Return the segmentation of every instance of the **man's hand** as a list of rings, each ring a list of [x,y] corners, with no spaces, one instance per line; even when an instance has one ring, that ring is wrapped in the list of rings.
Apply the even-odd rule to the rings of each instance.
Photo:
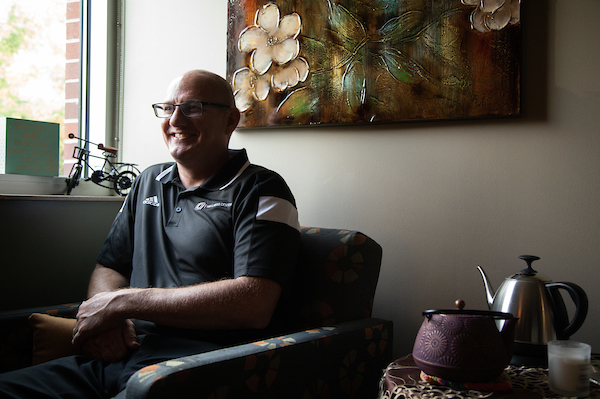
[[[82,354],[107,362],[116,362],[126,357],[130,350],[139,348],[139,344],[137,340],[134,324],[131,320],[125,320],[122,325],[103,332],[90,338],[81,345]]]
[[[92,275],[88,289],[89,298],[80,305],[77,315],[77,322],[73,332],[72,343],[80,347],[83,354],[108,362],[115,362],[124,358],[130,351],[139,347],[133,322],[119,311],[119,299],[124,292],[123,288],[127,287],[128,279],[114,270],[97,263]]]
[[[102,292],[95,295],[81,304],[77,314],[77,322],[73,332],[72,344],[77,345],[81,345],[89,339],[108,330],[121,329],[122,325],[126,318],[119,314],[119,309],[118,300],[120,296],[120,290],[109,292]]]

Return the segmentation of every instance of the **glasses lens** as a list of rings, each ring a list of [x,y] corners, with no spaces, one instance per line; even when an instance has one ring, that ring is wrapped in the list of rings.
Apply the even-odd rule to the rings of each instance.
[[[189,102],[185,102],[179,105],[181,110],[183,114],[189,117],[196,117],[201,116],[203,111],[202,104],[201,102],[191,101]]]
[[[156,116],[160,118],[165,118],[171,116],[175,107],[171,104],[160,103],[158,104],[154,104],[153,106],[155,113]]]

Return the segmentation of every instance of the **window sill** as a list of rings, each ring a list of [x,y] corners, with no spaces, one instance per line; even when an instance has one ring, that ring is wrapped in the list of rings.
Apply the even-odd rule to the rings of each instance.
[[[124,198],[119,196],[112,190],[97,185],[91,182],[81,181],[79,185],[73,189],[71,195],[66,196],[66,177],[52,177],[4,174],[0,174],[0,196],[10,195],[23,196],[47,196],[55,199],[59,196],[66,197],[109,197]]]
[[[0,201],[10,200],[19,201],[51,201],[70,202],[68,201],[76,202],[120,202],[124,201],[125,197],[119,196],[94,196],[90,195],[86,196],[62,195],[48,195],[26,194],[0,194]]]

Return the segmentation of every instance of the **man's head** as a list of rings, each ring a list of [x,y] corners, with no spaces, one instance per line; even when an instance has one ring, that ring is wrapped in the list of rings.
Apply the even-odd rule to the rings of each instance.
[[[221,163],[228,157],[228,146],[231,135],[239,122],[240,114],[236,107],[231,87],[224,79],[213,73],[201,70],[192,70],[172,81],[168,88],[166,97],[164,101],[167,105],[163,107],[171,116],[163,119],[162,124],[163,137],[172,157],[181,165],[191,168],[213,166],[214,162]]]

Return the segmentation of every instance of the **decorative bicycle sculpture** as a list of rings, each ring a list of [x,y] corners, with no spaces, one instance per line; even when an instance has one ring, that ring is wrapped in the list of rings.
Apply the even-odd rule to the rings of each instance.
[[[140,172],[135,164],[116,162],[110,160],[117,157],[118,148],[104,146],[102,143],[97,144],[85,139],[76,136],[71,133],[67,136],[71,139],[76,138],[91,145],[96,145],[99,150],[103,151],[103,156],[92,155],[86,146],[75,146],[73,156],[77,161],[73,166],[66,181],[67,185],[67,196],[79,184],[85,164],[93,173],[84,181],[91,181],[100,186],[114,190],[118,195],[125,196],[130,191],[134,180]],[[90,157],[96,158],[105,160],[102,167],[98,169],[94,169],[89,163]]]

